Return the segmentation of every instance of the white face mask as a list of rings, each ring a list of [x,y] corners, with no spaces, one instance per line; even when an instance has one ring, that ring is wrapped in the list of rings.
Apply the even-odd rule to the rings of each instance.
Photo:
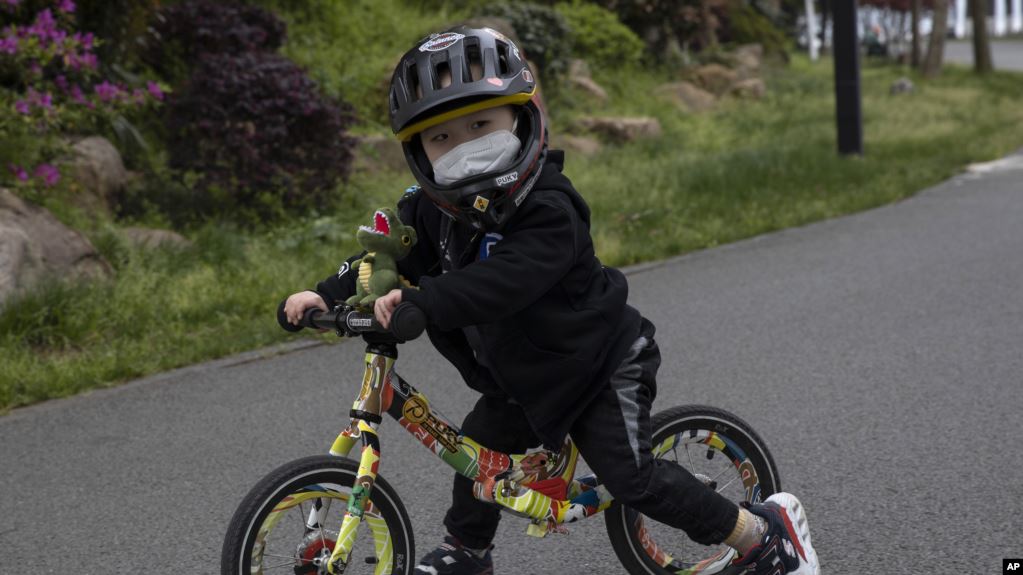
[[[511,165],[521,148],[521,141],[510,130],[499,130],[476,139],[463,143],[447,152],[432,163],[434,171],[434,179],[438,184],[446,186],[463,179],[488,172],[501,170]]]

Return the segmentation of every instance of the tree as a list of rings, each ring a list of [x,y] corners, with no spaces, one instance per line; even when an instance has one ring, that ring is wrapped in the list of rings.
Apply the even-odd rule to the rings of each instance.
[[[948,0],[934,0],[934,7],[933,24],[928,45],[928,49],[922,70],[925,77],[934,77],[940,74],[943,62],[945,40],[947,33]]]
[[[983,0],[969,0],[969,9],[973,24],[974,69],[977,73],[986,74],[993,71],[993,65],[987,26],[987,2]]]
[[[912,17],[911,21],[912,35],[911,58],[911,65],[914,69],[920,67],[921,63],[920,20],[921,0],[912,0]],[[932,36],[933,38],[933,29]]]

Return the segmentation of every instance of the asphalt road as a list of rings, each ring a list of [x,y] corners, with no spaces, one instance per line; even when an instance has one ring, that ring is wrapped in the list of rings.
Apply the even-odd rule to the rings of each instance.
[[[965,174],[896,205],[777,233],[631,270],[631,302],[656,321],[663,359],[657,408],[684,402],[723,406],[745,417],[768,442],[781,469],[783,486],[803,498],[825,574],[997,573],[1003,557],[1023,557],[1023,187],[1023,155],[980,174]],[[361,346],[349,344],[308,348],[268,358],[253,354],[174,372],[108,390],[19,410],[0,420],[0,574],[216,573],[223,530],[236,504],[255,479],[287,459],[327,451],[361,375]],[[521,520],[504,519],[494,553],[499,573],[620,573],[599,518],[571,527],[571,535],[527,540]],[[382,474],[403,494],[414,520],[420,553],[439,541],[451,474],[391,422],[384,423]],[[448,414],[463,414],[474,398],[424,341],[404,346],[398,369]]]
[[[1023,71],[1023,41],[1015,40],[994,40],[991,43],[992,59],[996,70]],[[969,65],[973,65],[973,47],[969,40],[958,40],[946,42],[945,57],[946,62]]]

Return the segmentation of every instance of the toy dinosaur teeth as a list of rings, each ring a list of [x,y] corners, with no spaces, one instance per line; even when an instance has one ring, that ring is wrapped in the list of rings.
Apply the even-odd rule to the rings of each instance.
[[[386,234],[368,226],[362,225],[359,226],[359,230],[375,235],[382,236],[386,235]]]
[[[388,223],[387,218],[383,212],[377,211],[375,214],[375,221],[376,231],[385,235],[389,236],[390,232],[389,221]]]

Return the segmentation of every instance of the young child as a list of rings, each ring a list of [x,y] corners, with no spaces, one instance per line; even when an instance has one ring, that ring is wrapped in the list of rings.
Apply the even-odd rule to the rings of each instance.
[[[626,303],[628,288],[624,274],[602,265],[594,254],[588,206],[562,173],[563,153],[548,149],[544,114],[537,101],[535,80],[517,46],[495,30],[458,27],[423,40],[402,57],[391,81],[390,120],[419,186],[409,190],[398,204],[402,221],[415,228],[419,241],[398,268],[418,289],[394,290],[374,302],[375,315],[386,326],[397,303],[410,300],[424,310],[429,321],[428,334],[435,347],[458,368],[468,385],[483,395],[463,422],[463,432],[492,449],[520,453],[539,445],[558,451],[569,433],[587,463],[617,500],[655,520],[680,529],[698,543],[731,545],[740,555],[736,562],[756,573],[820,573],[801,505],[793,495],[781,493],[747,509],[725,499],[676,463],[652,457],[649,411],[656,392],[655,374],[661,362],[652,324]],[[434,574],[493,574],[490,549],[500,516],[499,509],[472,496],[472,481],[456,474],[451,505],[444,522],[449,534],[444,543],[423,557],[415,572]],[[314,290],[291,295],[284,308],[289,321],[297,325],[306,308],[338,304],[355,292],[355,275],[348,271],[352,257]]]

